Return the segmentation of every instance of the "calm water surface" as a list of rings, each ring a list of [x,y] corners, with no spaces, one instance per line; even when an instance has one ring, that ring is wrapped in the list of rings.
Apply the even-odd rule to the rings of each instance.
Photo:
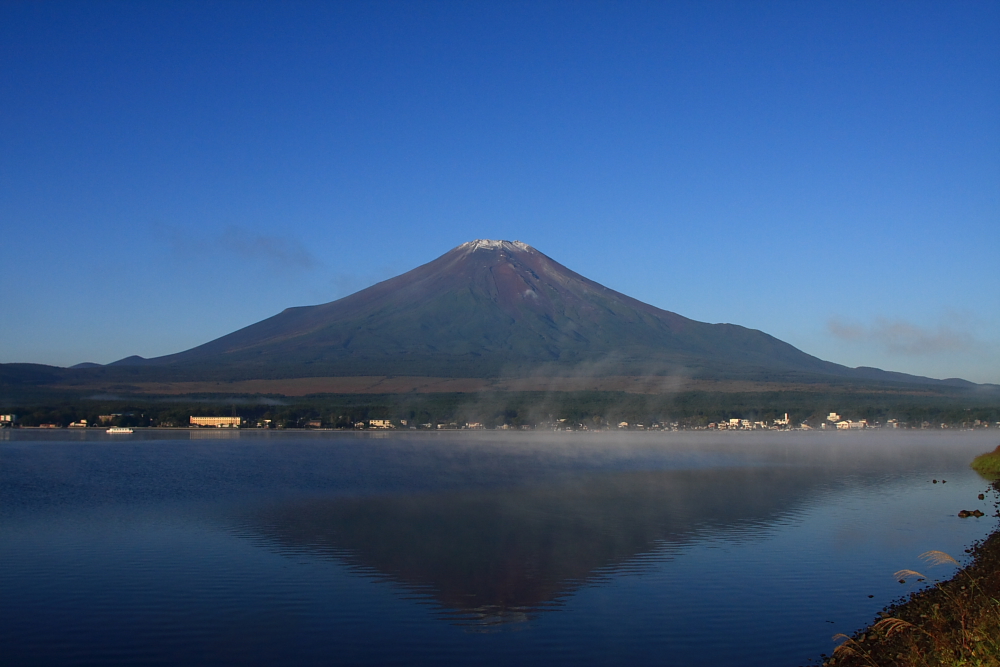
[[[907,433],[817,434],[370,434],[231,432],[154,432],[124,436],[66,431],[47,433],[0,430],[0,663],[5,665],[274,664],[801,665],[832,651],[831,635],[864,626],[883,606],[913,589],[894,580],[891,573],[907,567],[944,579],[953,571],[924,565],[916,556],[933,548],[964,557],[964,548],[996,527],[996,518],[957,519],[959,509],[994,509],[976,497],[987,487],[967,466],[973,456],[997,446],[996,435]]]

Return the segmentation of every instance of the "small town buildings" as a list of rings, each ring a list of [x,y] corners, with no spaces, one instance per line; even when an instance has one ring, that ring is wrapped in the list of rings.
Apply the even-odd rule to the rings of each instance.
[[[709,423],[706,427],[694,427],[697,429],[732,430],[774,430],[787,429],[791,428],[791,421],[787,413],[784,413],[784,418],[777,418],[769,425],[767,421],[736,418],[732,418]],[[673,422],[669,425],[671,430],[680,430],[682,426],[677,422]]]
[[[218,417],[196,416],[190,416],[190,426],[205,427],[230,428],[239,428],[242,422],[241,417]]]
[[[389,419],[369,419],[369,427],[375,429],[387,429],[394,428],[394,426]]]

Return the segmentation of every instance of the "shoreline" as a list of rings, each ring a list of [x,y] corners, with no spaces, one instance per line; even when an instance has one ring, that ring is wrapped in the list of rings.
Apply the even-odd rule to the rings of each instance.
[[[546,424],[503,427],[456,427],[450,426],[441,428],[409,427],[374,428],[326,427],[286,427],[270,428],[251,426],[229,427],[197,426],[128,426],[136,431],[180,431],[225,432],[230,431],[253,432],[303,432],[410,433],[416,432],[429,433],[455,432],[538,433],[554,432],[565,433],[596,433],[600,434],[617,433],[644,434],[698,433],[738,435],[813,434],[834,434],[838,437],[868,434],[887,433],[902,435],[929,434],[992,434],[1000,430],[996,427],[968,427],[934,428],[870,426],[862,429],[808,428],[761,428],[717,429],[704,427],[654,428],[621,428],[611,427],[589,428],[556,428]],[[0,426],[0,430],[34,432],[38,431],[99,432],[108,429],[108,425],[82,427],[72,426],[17,426]]]
[[[873,667],[959,666],[1000,667],[1000,524],[986,537],[964,550],[971,558],[967,564],[959,568],[951,578],[910,594],[884,608],[872,623],[850,635],[838,635],[833,638],[841,642],[830,656],[822,654],[822,666]],[[949,555],[933,551],[921,556],[928,563],[925,572],[937,564],[956,562]],[[1000,519],[1000,481],[988,482],[987,493],[992,494],[997,512],[992,516]],[[923,574],[902,569],[895,575],[902,580],[924,580]]]

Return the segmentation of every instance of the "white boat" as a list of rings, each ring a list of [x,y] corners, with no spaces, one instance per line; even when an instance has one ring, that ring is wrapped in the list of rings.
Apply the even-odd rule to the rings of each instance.
[[[130,434],[134,432],[131,428],[123,427],[111,427],[106,430],[106,433],[113,434]]]

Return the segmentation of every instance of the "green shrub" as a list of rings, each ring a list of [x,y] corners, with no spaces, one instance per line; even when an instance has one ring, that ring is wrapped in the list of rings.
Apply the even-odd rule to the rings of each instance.
[[[992,452],[983,454],[975,458],[971,463],[971,467],[981,475],[989,479],[1000,479],[1000,445]]]

